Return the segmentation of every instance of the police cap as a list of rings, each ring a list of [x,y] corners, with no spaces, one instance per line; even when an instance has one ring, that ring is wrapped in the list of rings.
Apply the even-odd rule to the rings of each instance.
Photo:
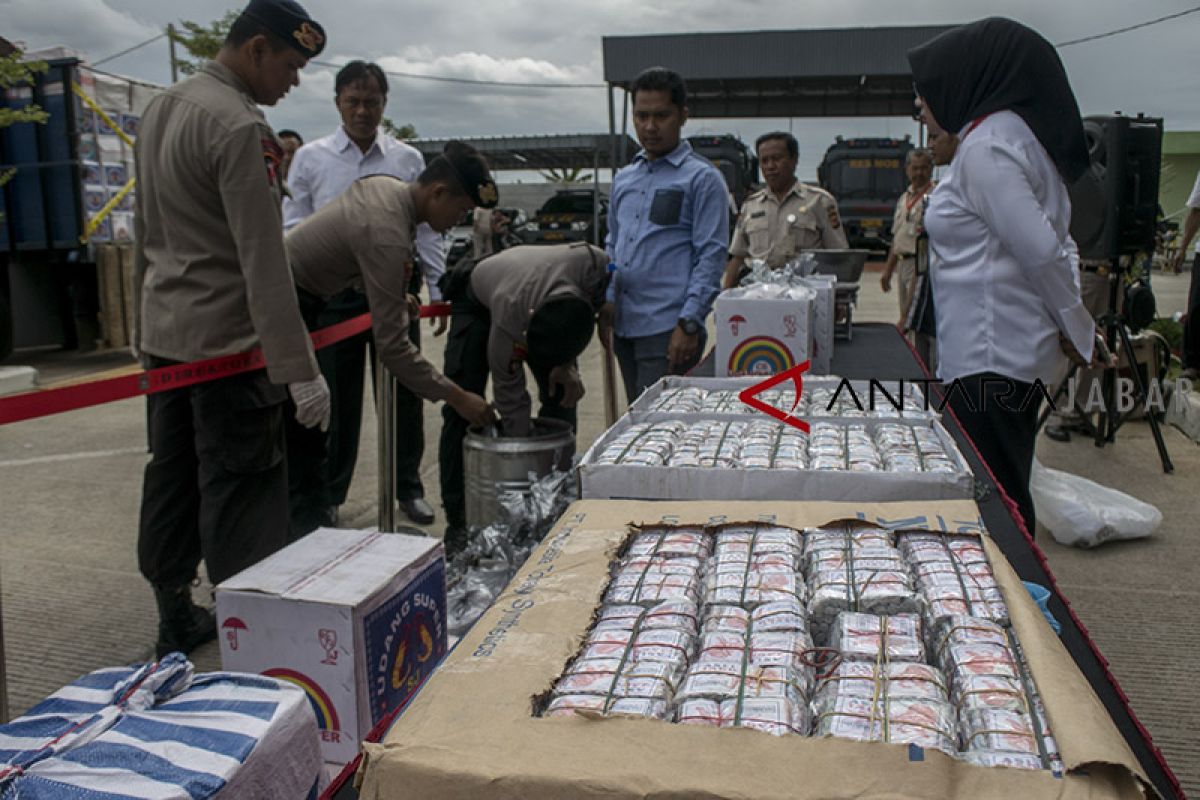
[[[325,31],[321,25],[311,18],[305,9],[296,0],[251,0],[241,14],[256,21],[276,35],[307,58],[313,58],[321,53],[326,43]]]

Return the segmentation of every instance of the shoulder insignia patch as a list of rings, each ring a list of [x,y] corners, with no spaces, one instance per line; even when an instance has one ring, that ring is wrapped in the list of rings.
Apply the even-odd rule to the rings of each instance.
[[[265,136],[261,138],[261,142],[263,149],[263,154],[269,179],[269,183],[273,188],[279,181],[279,171],[283,158],[283,151],[281,146],[274,136]]]

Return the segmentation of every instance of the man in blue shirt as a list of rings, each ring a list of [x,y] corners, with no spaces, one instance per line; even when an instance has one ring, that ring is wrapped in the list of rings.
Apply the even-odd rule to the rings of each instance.
[[[681,129],[687,120],[686,87],[680,74],[657,66],[641,73],[632,84],[634,128],[643,149],[616,175],[612,190],[606,250],[616,269],[600,319],[602,341],[611,342],[621,370],[629,402],[663,375],[687,373],[700,359],[706,339],[704,323],[718,293],[728,246],[728,191],[719,171],[681,139]]]

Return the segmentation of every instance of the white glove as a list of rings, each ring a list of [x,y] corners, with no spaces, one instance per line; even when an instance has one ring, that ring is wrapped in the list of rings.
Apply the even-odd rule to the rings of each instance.
[[[309,428],[319,425],[322,431],[326,431],[329,426],[331,410],[331,401],[329,388],[323,375],[318,375],[316,379],[288,384],[288,390],[296,407],[295,419],[304,427]]]

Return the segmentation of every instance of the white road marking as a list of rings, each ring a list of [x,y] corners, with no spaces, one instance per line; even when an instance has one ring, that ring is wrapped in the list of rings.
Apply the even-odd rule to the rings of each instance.
[[[124,448],[96,451],[89,451],[34,457],[23,459],[0,460],[0,467],[12,467],[71,461],[86,459],[138,454],[148,454],[147,448],[142,447]]]

